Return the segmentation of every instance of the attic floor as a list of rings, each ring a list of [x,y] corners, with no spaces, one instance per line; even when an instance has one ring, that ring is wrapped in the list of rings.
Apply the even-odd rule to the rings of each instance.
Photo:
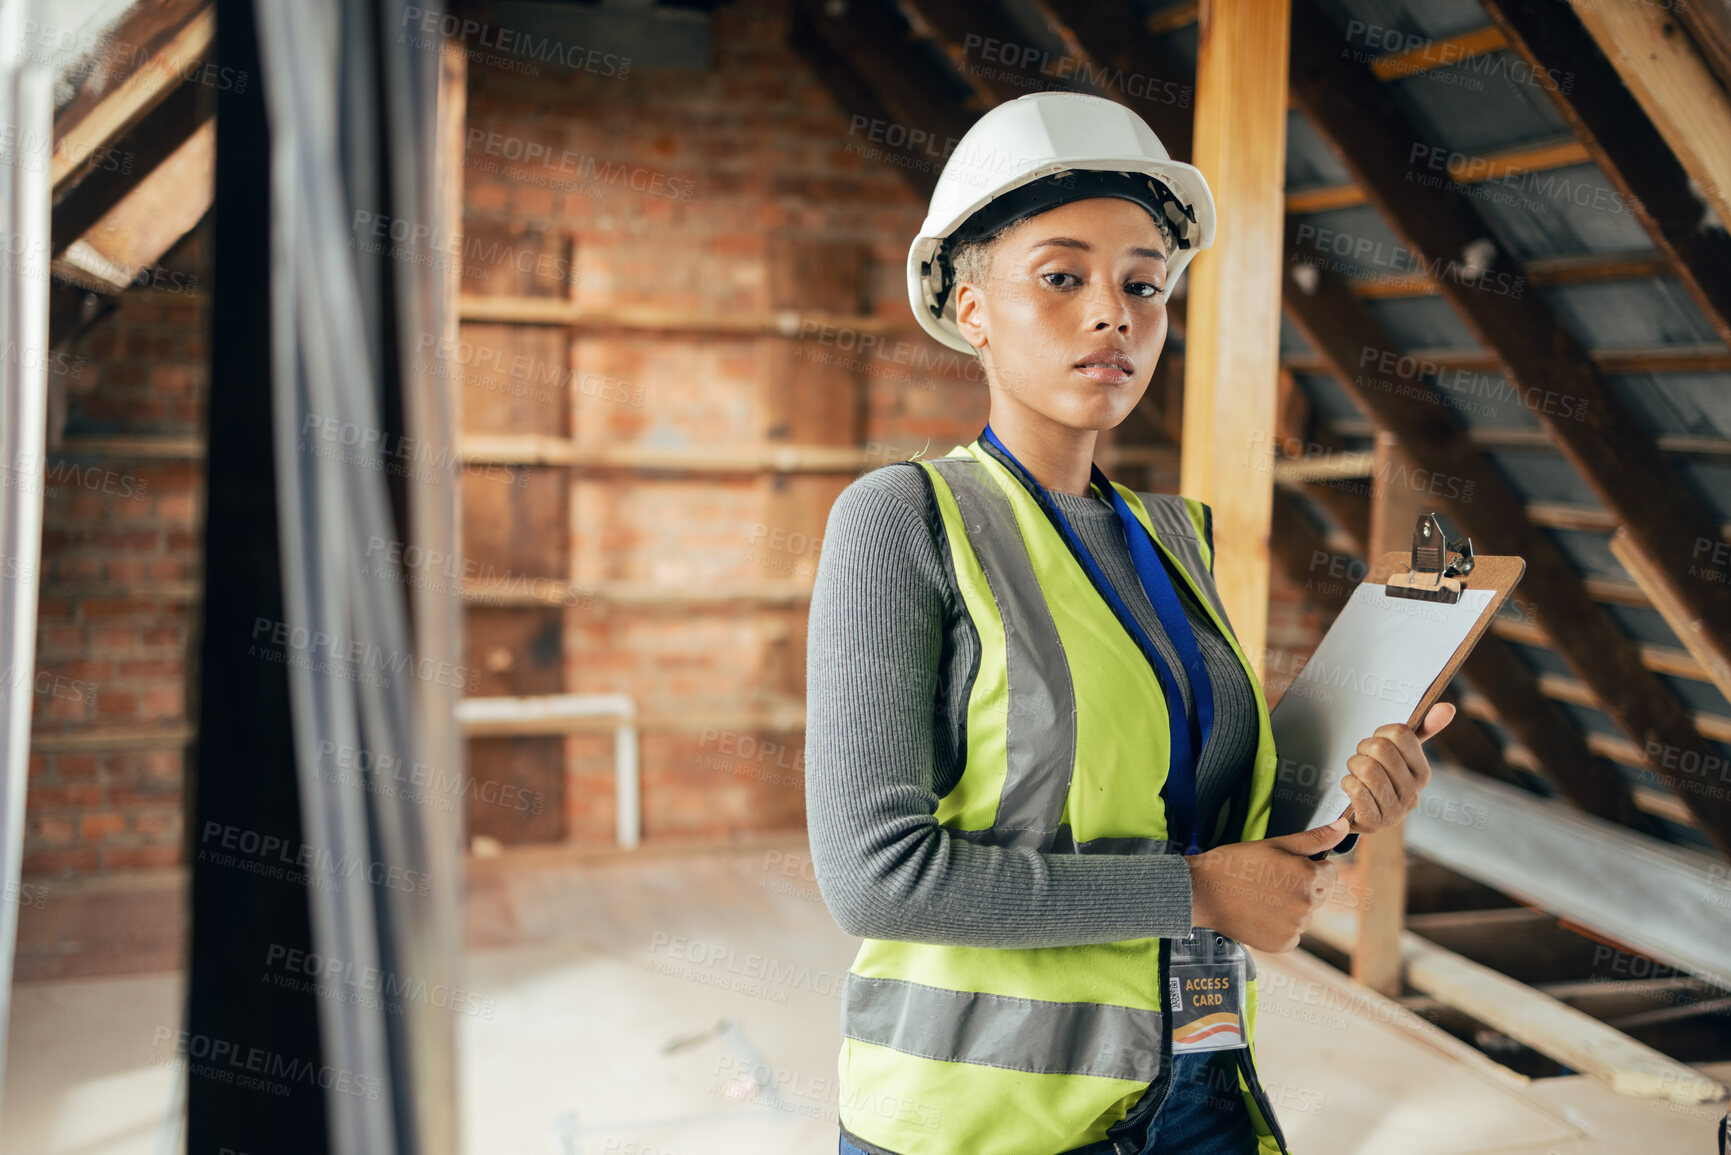
[[[834,1152],[839,989],[856,943],[836,929],[811,879],[803,841],[796,836],[733,847],[645,848],[630,856],[533,849],[470,862],[464,988],[474,994],[458,1017],[463,1145],[465,1155],[745,1155]],[[1264,1014],[1258,1030],[1258,1063],[1294,1151],[1418,1155],[1619,1155],[1632,1151],[1709,1152],[1724,1104],[1693,1107],[1621,1097],[1584,1075],[1525,1081],[1396,1004],[1358,988],[1333,968],[1301,951],[1258,957]],[[179,1023],[183,979],[178,954],[181,875],[169,872],[147,878],[61,888],[22,919],[0,1149],[52,1155],[159,1155],[173,1084],[160,1032]],[[1731,1081],[1731,1062],[1701,1067],[1722,1082]]]

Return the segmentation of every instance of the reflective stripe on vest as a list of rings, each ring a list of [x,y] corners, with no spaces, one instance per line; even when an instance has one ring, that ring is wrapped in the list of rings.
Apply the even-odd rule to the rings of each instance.
[[[972,621],[982,650],[966,708],[966,764],[954,787],[939,802],[936,817],[952,836],[975,844],[1058,853],[1171,853],[1159,791],[1169,750],[1166,704],[1156,675],[1026,489],[977,443],[921,464],[931,480],[964,609]],[[987,948],[866,939],[849,973],[843,1010],[840,1117],[848,1132],[901,1155],[1051,1155],[1103,1139],[1160,1075],[1166,1024],[1160,938],[1035,948]],[[1193,593],[1224,624],[1210,572],[1206,507],[1178,496],[1138,494],[1116,487],[1184,574]],[[1261,837],[1276,762],[1260,685],[1251,672],[1260,731],[1242,838]],[[1264,1143],[1270,1131],[1252,1103],[1251,1116]],[[1255,983],[1245,1026],[1253,1034]]]

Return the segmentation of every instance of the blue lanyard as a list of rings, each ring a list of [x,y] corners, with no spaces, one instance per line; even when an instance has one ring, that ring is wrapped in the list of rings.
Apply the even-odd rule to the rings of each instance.
[[[1156,671],[1166,696],[1171,733],[1169,767],[1164,791],[1172,840],[1186,846],[1185,854],[1198,854],[1196,763],[1211,731],[1213,716],[1212,687],[1189,619],[1150,535],[1097,465],[1091,464],[1091,478],[1102,494],[1109,497],[1120,522],[1139,581],[1181,661],[1196,702],[1196,718],[1193,723],[1183,708],[1183,696],[1173,671],[1047,491],[1002,443],[988,424],[980,437],[1015,465],[1014,472],[1062,534],[1094,585]]]

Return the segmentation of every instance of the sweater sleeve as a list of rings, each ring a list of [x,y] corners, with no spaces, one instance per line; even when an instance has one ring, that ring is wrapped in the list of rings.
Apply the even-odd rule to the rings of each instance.
[[[934,716],[946,706],[938,700],[947,601],[942,554],[921,509],[868,474],[844,489],[829,515],[811,606],[807,659],[806,805],[814,870],[825,901],[841,929],[856,936],[974,947],[1041,947],[1184,935],[1191,927],[1191,881],[1187,863],[1178,855],[1083,855],[981,845],[954,836],[936,821]]]

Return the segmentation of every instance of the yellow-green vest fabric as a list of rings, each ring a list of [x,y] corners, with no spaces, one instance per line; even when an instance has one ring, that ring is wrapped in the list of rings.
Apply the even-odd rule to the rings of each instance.
[[[964,770],[935,813],[954,838],[1061,853],[1162,853],[1182,850],[1169,841],[1161,791],[1170,758],[1167,704],[1157,676],[1033,498],[1010,471],[976,441],[941,458],[918,461],[930,476],[960,591],[982,649],[968,701]],[[1170,1061],[1166,1019],[1168,941],[1152,937],[1091,945],[1004,949],[865,939],[847,977],[839,1071],[841,1124],[853,1135],[900,1155],[1055,1155],[1105,1139]],[[1190,498],[1136,493],[1113,482],[1228,640],[1250,680],[1258,712],[1258,742],[1239,839],[1259,839],[1266,828],[1276,760],[1265,697],[1253,669],[1227,626],[1213,582],[1206,507]],[[1241,1073],[1239,1083],[1264,1155],[1280,1153],[1273,1131]],[[1246,1038],[1255,1037],[1256,982],[1248,983]]]

